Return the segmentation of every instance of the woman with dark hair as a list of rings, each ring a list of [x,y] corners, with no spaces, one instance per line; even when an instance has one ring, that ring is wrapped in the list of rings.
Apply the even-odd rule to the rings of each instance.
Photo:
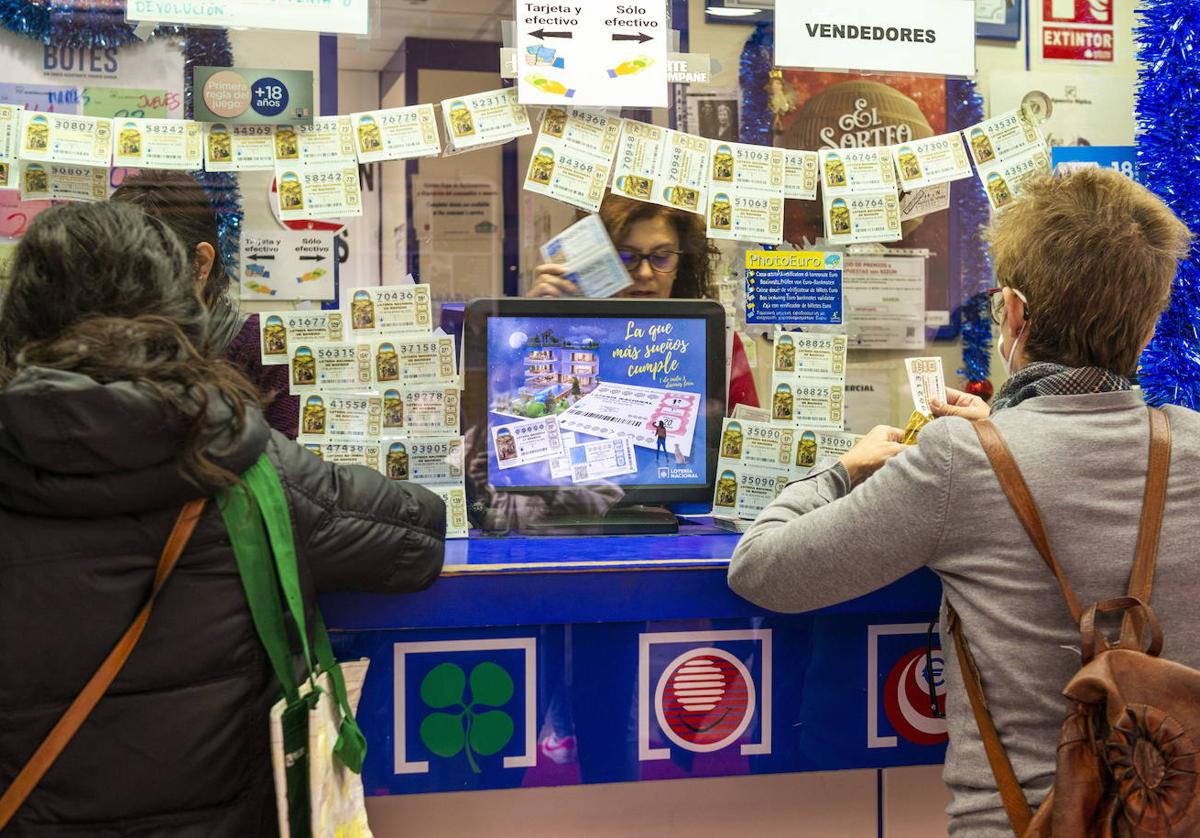
[[[69,204],[48,210],[32,222],[9,265],[10,287],[0,313],[0,672],[0,789],[6,789],[145,603],[162,548],[182,505],[230,486],[264,454],[280,475],[292,520],[305,605],[311,611],[318,592],[340,590],[400,593],[424,589],[441,571],[445,526],[444,503],[420,486],[389,480],[367,468],[326,464],[265,424],[252,386],[228,363],[213,356],[213,319],[194,289],[194,247],[184,247],[166,224],[125,203]],[[268,836],[277,833],[267,715],[280,690],[257,636],[219,508],[210,502],[165,585],[143,635],[115,682],[9,824],[12,835]]]
[[[211,338],[216,349],[258,388],[264,400],[264,414],[269,424],[294,440],[298,432],[299,398],[289,394],[287,368],[282,365],[265,366],[261,363],[259,316],[242,317],[229,294],[233,267],[225,264],[221,254],[217,221],[207,194],[197,181],[182,171],[144,170],[128,179],[111,195],[114,201],[133,203],[168,225],[190,254],[197,292],[210,313],[212,325]]]
[[[712,299],[716,292],[712,276],[712,262],[717,253],[707,240],[705,216],[608,193],[602,202],[599,214],[634,284],[615,295],[620,298]],[[759,403],[753,377],[740,338],[735,336],[731,357],[728,405],[743,404],[756,407]],[[533,282],[527,294],[531,297],[565,297],[579,295],[579,288],[566,277],[569,272],[565,265],[549,263],[537,266]]]

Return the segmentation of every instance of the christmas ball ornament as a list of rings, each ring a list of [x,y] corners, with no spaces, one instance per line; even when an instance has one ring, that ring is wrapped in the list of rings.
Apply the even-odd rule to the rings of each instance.
[[[978,396],[984,400],[989,402],[994,393],[994,388],[990,380],[985,379],[980,381],[969,381],[966,386],[965,390],[968,394]]]

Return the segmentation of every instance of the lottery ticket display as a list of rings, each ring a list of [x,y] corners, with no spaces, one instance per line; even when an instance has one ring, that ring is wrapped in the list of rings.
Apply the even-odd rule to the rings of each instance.
[[[844,390],[846,371],[847,339],[845,335],[818,334],[802,332],[788,332],[777,326],[774,337],[770,418],[772,423],[824,430],[842,430],[844,421]]]
[[[499,144],[523,135],[532,134],[532,129],[525,106],[518,104],[516,88],[506,88],[498,90],[448,99],[441,102],[444,127],[451,153]]]
[[[488,428],[489,481],[496,487],[507,489],[605,483],[649,486],[692,485],[706,483],[705,391],[707,379],[705,325],[702,319],[675,317],[504,317],[489,317],[487,343],[489,369]]]
[[[282,163],[290,161],[308,163],[357,162],[351,118],[347,116],[318,117],[309,125],[284,125],[274,126],[275,160]]]
[[[697,213],[705,212],[708,179],[706,170],[709,146],[708,140],[657,126],[623,119],[616,157],[612,191],[623,196]]]
[[[441,148],[436,123],[434,107],[430,104],[350,114],[359,161],[364,163],[377,161],[423,157],[440,154]]]
[[[114,166],[193,171],[201,168],[203,161],[203,137],[202,126],[198,123],[183,120],[122,118],[114,121],[112,157]]]
[[[746,240],[768,244],[782,244],[785,185],[785,157],[782,149],[739,143],[712,141],[710,147],[708,195],[708,217],[707,234],[709,238]]]
[[[956,132],[892,146],[891,151],[902,189],[907,191],[971,177],[971,166],[960,135]]]
[[[221,123],[204,123],[204,169],[213,172],[255,171],[273,171],[275,167],[275,153],[274,130],[272,126],[256,125],[229,125]]]
[[[22,160],[46,163],[69,164],[90,167],[109,167],[112,155],[112,119],[22,110],[21,115],[21,132],[20,155]]]
[[[85,202],[97,202],[106,200],[109,192],[109,169],[102,167],[90,167],[67,164],[49,163],[36,163],[21,160],[18,164],[21,200],[65,200]]]
[[[549,196],[591,212],[598,211],[611,171],[622,120],[603,111],[593,111],[570,108],[550,107],[545,111],[524,184],[526,190]]]
[[[323,341],[337,342],[345,339],[344,318],[340,311],[315,311],[291,311],[264,313],[260,317],[260,348],[261,360],[264,365],[282,365],[289,363],[291,343],[309,343]]]
[[[351,297],[349,325],[351,334],[373,336],[408,334],[427,336],[431,334],[432,320],[431,292],[429,284],[407,284],[409,285],[383,286],[356,289]]]
[[[0,189],[9,189],[17,187],[17,162],[20,144],[20,131],[22,108],[10,105],[0,105]]]
[[[336,161],[321,163],[281,163],[276,166],[277,202],[281,220],[291,221],[315,218],[331,218],[360,217],[363,212],[358,164],[352,161]]]

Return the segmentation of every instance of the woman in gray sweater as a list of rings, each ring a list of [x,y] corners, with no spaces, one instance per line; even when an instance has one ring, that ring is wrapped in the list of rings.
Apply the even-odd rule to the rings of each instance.
[[[1000,355],[1011,375],[990,411],[1038,502],[1057,558],[1084,604],[1123,594],[1129,581],[1146,477],[1149,425],[1146,406],[1128,382],[1169,298],[1173,277],[1191,239],[1188,230],[1162,202],[1140,186],[1110,170],[1088,170],[1034,184],[996,219],[990,235],[1000,291],[992,295]],[[919,446],[904,447],[899,429],[877,427],[834,466],[788,486],[745,534],[730,565],[729,582],[734,591],[768,609],[798,613],[859,597],[926,565],[941,576],[946,603],[956,609],[977,661],[992,716],[1030,805],[1039,806],[1054,779],[1056,741],[1068,703],[1059,693],[1080,665],[1079,636],[1056,583],[1015,516],[968,420],[988,416],[986,403],[954,392],[948,405],[936,406],[940,418],[921,431]],[[1152,604],[1166,635],[1166,658],[1200,668],[1200,624],[1194,618],[1200,583],[1194,538],[1200,511],[1200,416],[1183,408],[1167,407],[1174,442]],[[989,838],[1012,835],[966,696],[949,632],[942,630],[950,740],[943,777],[954,794],[949,810],[951,835]]]

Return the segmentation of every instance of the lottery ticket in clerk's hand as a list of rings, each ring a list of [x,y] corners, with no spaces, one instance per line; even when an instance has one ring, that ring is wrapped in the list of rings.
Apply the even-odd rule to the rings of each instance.
[[[508,422],[492,426],[490,430],[492,437],[494,453],[500,470],[556,459],[562,455],[563,447],[558,417],[551,416],[527,420]]]
[[[559,416],[562,429],[610,439],[628,436],[635,445],[653,450],[657,448],[656,428],[660,420],[667,431],[666,445],[668,454],[676,455],[676,449],[686,458],[690,459],[695,426],[702,407],[698,393],[602,382],[593,392],[585,396]]]
[[[633,284],[598,215],[589,215],[549,241],[541,248],[542,256],[547,262],[564,265],[570,271],[565,278],[574,283],[579,289],[581,295],[590,298],[610,297]]]
[[[905,367],[916,410],[926,416],[932,416],[931,400],[946,402],[947,396],[941,357],[905,358]]]

